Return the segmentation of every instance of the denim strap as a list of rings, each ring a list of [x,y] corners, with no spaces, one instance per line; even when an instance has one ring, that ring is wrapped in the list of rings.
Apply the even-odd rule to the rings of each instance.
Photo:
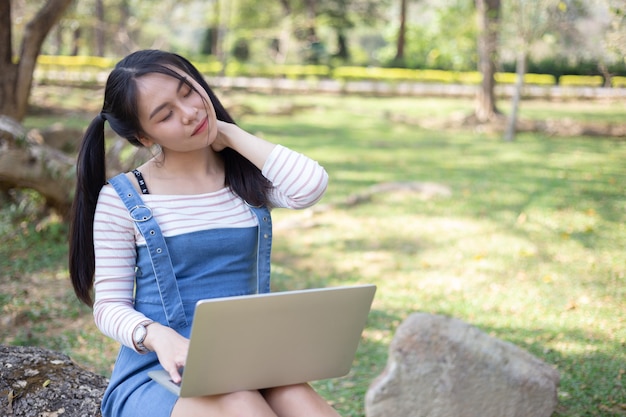
[[[141,197],[123,172],[109,180],[128,210],[131,218],[146,241],[147,247],[149,252],[164,310],[169,326],[173,328],[187,327],[188,324],[174,271],[166,242],[158,224],[152,214],[152,210],[145,205]]]
[[[272,221],[270,211],[265,207],[254,207],[249,205],[250,208],[257,217],[258,221],[258,240],[257,263],[257,293],[266,293],[270,292],[270,261],[272,241]]]

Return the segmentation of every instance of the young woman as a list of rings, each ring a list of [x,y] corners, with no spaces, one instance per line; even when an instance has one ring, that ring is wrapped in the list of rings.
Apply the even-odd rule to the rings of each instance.
[[[252,135],[236,126],[202,76],[189,61],[175,54],[153,50],[135,52],[119,62],[108,78],[102,111],[88,126],[78,157],[77,181],[70,241],[70,274],[77,297],[93,307],[95,322],[102,332],[123,344],[101,405],[103,416],[338,416],[336,412],[307,384],[195,398],[178,398],[150,379],[146,372],[161,367],[168,371],[173,381],[180,382],[179,368],[184,367],[195,302],[200,299],[269,291],[269,262],[271,243],[271,221],[269,209],[279,207],[297,209],[309,207],[320,199],[326,188],[328,175],[318,163],[300,154]],[[105,179],[104,122],[135,146],[158,147],[154,157],[132,172]]]

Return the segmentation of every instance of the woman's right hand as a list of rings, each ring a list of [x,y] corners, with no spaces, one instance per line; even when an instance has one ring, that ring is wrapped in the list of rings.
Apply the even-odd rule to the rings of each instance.
[[[238,126],[234,124],[218,120],[217,121],[218,132],[215,141],[210,145],[214,151],[218,152],[226,148],[232,148],[251,162],[260,169],[262,169],[268,156],[276,145],[249,133]]]
[[[179,371],[185,364],[189,345],[189,340],[178,333],[174,330],[157,322],[155,322],[147,326],[147,333],[144,344],[148,349],[155,352],[161,365],[169,374],[172,381],[176,383],[180,383],[182,378]]]

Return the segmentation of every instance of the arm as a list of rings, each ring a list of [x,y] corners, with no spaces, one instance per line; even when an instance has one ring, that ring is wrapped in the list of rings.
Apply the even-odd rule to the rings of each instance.
[[[102,190],[97,204],[94,222],[94,249],[96,266],[94,284],[95,298],[93,314],[96,325],[106,335],[126,346],[133,348],[132,333],[135,326],[146,319],[144,315],[136,311],[133,306],[133,294],[135,274],[135,233],[134,226],[128,215],[127,211],[117,195],[110,186],[105,186]]]
[[[94,317],[97,326],[103,333],[124,345],[137,351],[132,339],[132,334],[136,326],[148,318],[134,309],[133,300],[135,280],[136,254],[135,229],[126,209],[115,192],[110,186],[105,186],[99,197],[94,223],[94,247],[96,260]],[[143,344],[150,350],[156,352],[160,362],[164,369],[168,371],[173,381],[179,382],[181,378],[177,369],[185,364],[188,345],[188,340],[172,329],[155,322],[147,326],[147,334]]]
[[[247,132],[235,125],[219,121],[219,133],[212,147],[216,150],[220,150],[226,147],[231,147],[257,166],[274,187],[271,197],[273,207],[283,207],[295,209],[310,207],[321,199],[326,189],[328,182],[328,175],[322,166],[315,161],[301,154],[280,145],[270,143]]]

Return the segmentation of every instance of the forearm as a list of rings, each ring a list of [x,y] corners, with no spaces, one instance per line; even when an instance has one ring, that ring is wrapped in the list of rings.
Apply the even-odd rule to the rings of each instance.
[[[104,300],[100,299],[95,302],[93,311],[95,324],[103,334],[115,340],[125,346],[135,349],[132,339],[132,333],[137,324],[147,319],[144,315],[136,311],[130,301],[130,303],[119,300],[113,301]]]

